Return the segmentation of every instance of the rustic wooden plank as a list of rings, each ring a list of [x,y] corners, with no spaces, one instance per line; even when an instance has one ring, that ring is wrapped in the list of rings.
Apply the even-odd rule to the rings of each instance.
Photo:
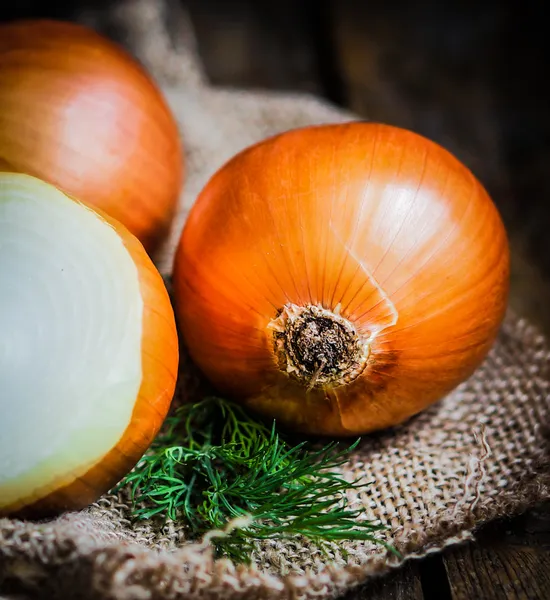
[[[527,546],[540,547],[550,550],[550,501],[528,511],[522,515],[510,520],[496,522],[487,527],[479,537],[481,542],[486,544],[493,543],[504,544],[512,546]]]
[[[502,27],[499,60],[493,71],[495,85],[499,92],[496,98],[495,106],[502,127],[501,136],[508,174],[513,195],[523,201],[515,203],[514,218],[525,225],[528,232],[529,246],[543,265],[546,275],[550,277],[550,239],[547,232],[550,222],[548,198],[550,194],[550,179],[547,172],[550,161],[550,91],[540,73],[547,73],[550,67],[550,43],[544,2],[529,3],[528,9],[510,11]],[[527,203],[529,210],[524,210]]]
[[[374,580],[368,584],[350,592],[341,598],[341,600],[425,600],[424,597],[420,580],[420,573],[418,563],[414,562],[408,562],[399,570]]]
[[[443,3],[431,0],[416,3],[342,0],[334,0],[332,4],[332,19],[335,31],[334,38],[351,108],[370,119],[387,122],[414,130],[444,144],[476,169],[481,166],[485,179],[495,179],[501,175],[497,158],[499,124],[494,113],[492,89],[488,84],[498,51],[500,26],[504,13],[498,6],[479,2],[474,8],[456,0]]]
[[[471,544],[445,556],[445,564],[449,578],[453,600],[530,600],[548,600],[550,591],[550,550],[535,547],[507,546],[484,547],[478,544]]]
[[[550,597],[550,503],[546,503],[514,519],[497,521],[487,526],[478,534],[478,543],[448,550],[443,556],[451,588],[453,600],[496,600],[502,598],[509,600],[542,600]]]
[[[401,570],[381,578],[345,596],[341,600],[497,600],[503,598],[510,600],[522,600],[527,599],[540,600],[550,598],[550,502],[515,518],[490,524],[478,534],[479,543],[449,549],[442,555],[431,555],[421,561],[406,564]]]
[[[280,0],[276,2],[258,2],[254,0],[186,0],[185,4],[191,16],[197,38],[199,52],[204,63],[208,77],[213,84],[245,87],[301,91],[320,93],[320,85],[317,73],[317,58],[309,27],[300,3],[289,0]]]

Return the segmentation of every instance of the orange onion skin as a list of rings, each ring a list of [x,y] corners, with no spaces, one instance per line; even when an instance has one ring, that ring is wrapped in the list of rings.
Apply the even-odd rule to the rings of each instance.
[[[338,436],[361,434],[401,423],[441,398],[473,373],[491,348],[506,310],[509,284],[509,250],[506,232],[496,207],[481,184],[466,167],[442,147],[414,133],[387,125],[357,122],[344,124],[315,126],[286,132],[244,150],[219,170],[206,185],[192,209],[181,236],[175,260],[173,277],[176,315],[192,358],[220,391],[295,431]],[[316,306],[342,314],[369,343],[370,354],[362,373],[348,384],[310,387],[279,368],[270,325],[285,305]]]
[[[73,481],[38,499],[21,498],[17,505],[8,506],[1,511],[4,515],[17,516],[23,518],[41,518],[55,516],[63,512],[84,509],[117,484],[137,463],[146,451],[159,431],[168,413],[174,395],[178,372],[179,354],[179,344],[173,309],[163,280],[140,242],[121,224],[100,210],[94,209],[97,214],[116,231],[137,267],[143,306],[142,337],[142,380],[136,399],[130,422],[117,444],[98,462],[90,467],[86,473]]]
[[[174,215],[183,178],[183,159],[177,124],[160,91],[142,67],[128,53],[94,31],[74,23],[43,20],[16,22],[0,25],[0,169],[34,175],[77,197],[86,204],[101,209],[125,225],[143,244],[149,252],[154,251],[168,232]]]

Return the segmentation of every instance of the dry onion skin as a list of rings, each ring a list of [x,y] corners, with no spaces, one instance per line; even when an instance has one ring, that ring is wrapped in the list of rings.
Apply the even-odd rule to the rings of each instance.
[[[120,224],[65,195],[54,187],[28,175],[0,172],[0,515],[45,516],[87,506],[119,481],[133,467],[151,443],[166,415],[174,393],[178,359],[178,344],[173,311],[163,281],[139,241]]]
[[[105,212],[125,225],[143,244],[149,252],[154,252],[169,230],[176,208],[183,177],[183,159],[177,124],[159,89],[135,59],[112,42],[92,30],[75,23],[37,20],[16,22],[0,25],[0,169],[31,174],[53,184],[82,201]]]
[[[386,125],[359,122],[311,127],[286,132],[245,150],[228,162],[207,183],[188,217],[177,252],[174,273],[176,315],[193,359],[220,391],[296,431],[341,436],[364,433],[399,424],[439,399],[472,374],[493,343],[506,310],[509,281],[509,250],[506,232],[495,205],[474,175],[444,148],[414,133]]]

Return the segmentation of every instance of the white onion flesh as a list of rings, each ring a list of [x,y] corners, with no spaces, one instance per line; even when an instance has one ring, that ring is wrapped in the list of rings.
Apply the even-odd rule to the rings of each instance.
[[[13,503],[30,489],[37,498],[45,496],[44,491],[69,483],[84,473],[115,446],[129,424],[141,383],[141,346],[143,307],[137,268],[116,231],[96,214],[54,188],[28,176],[3,174],[0,178],[0,509]]]

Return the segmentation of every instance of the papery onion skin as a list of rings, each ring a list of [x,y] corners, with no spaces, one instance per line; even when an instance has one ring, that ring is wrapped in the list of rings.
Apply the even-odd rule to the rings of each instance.
[[[206,185],[190,213],[177,250],[173,275],[176,315],[192,358],[220,391],[289,428],[303,433],[342,436],[361,434],[401,423],[441,398],[472,374],[492,347],[506,310],[509,284],[509,250],[506,232],[498,211],[482,185],[466,167],[442,147],[414,133],[387,125],[357,122],[344,124],[313,126],[280,134],[243,151],[220,169]],[[330,321],[302,322],[293,343],[306,331],[311,348],[298,348],[305,371],[300,375],[291,362],[281,363],[281,351],[289,357],[288,323],[302,310],[313,305],[345,319],[356,331],[358,341],[346,376],[331,384],[331,353],[345,337],[340,328],[339,339],[323,346],[320,331]],[[320,347],[323,357],[316,364],[304,350]]]
[[[159,89],[138,62],[121,48],[92,30],[74,23],[43,20],[29,20],[0,25],[0,169],[31,174],[53,184],[92,206],[102,210],[125,225],[143,244],[150,253],[155,251],[168,232],[176,209],[183,178],[183,154],[176,121]]]
[[[142,380],[135,402],[130,422],[117,443],[109,452],[85,472],[65,483],[60,483],[58,488],[36,499],[41,490],[32,490],[33,500],[23,497],[15,504],[0,508],[0,516],[7,515],[23,518],[41,518],[55,516],[65,511],[79,510],[89,506],[121,480],[135,465],[143,455],[160,429],[169,410],[174,395],[178,372],[179,354],[179,344],[173,309],[163,280],[141,243],[126,227],[102,211],[82,205],[82,209],[92,211],[117,233],[134,262],[138,272],[140,290],[143,303],[141,351]]]

